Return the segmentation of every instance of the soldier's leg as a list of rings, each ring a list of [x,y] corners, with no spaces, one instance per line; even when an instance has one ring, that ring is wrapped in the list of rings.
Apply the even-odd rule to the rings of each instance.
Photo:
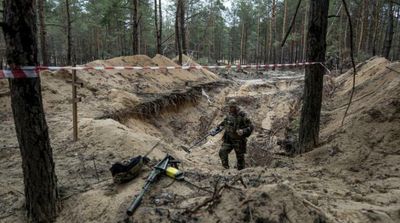
[[[229,169],[229,154],[232,150],[233,148],[231,144],[223,143],[221,148],[219,152],[220,160],[221,158],[222,165],[225,169]]]
[[[237,160],[237,169],[240,170],[245,168],[245,161],[246,147],[246,143],[244,142],[245,143],[240,143],[236,144],[235,149],[236,156]]]

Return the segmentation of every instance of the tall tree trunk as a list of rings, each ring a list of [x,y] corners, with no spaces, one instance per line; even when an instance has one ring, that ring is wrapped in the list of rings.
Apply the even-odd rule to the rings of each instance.
[[[365,52],[370,53],[370,49],[371,49],[374,25],[374,19],[375,11],[378,10],[372,2],[369,7],[371,7],[372,8],[371,13],[371,17],[369,17],[367,18],[368,24],[368,32],[367,39],[365,48]]]
[[[248,63],[247,52],[248,51],[247,48],[248,45],[247,44],[248,40],[247,42],[248,38],[248,29],[246,25],[243,27],[245,28],[244,31],[244,63]]]
[[[158,22],[158,11],[157,0],[154,0],[154,14],[155,22],[156,44],[156,52],[157,54],[161,54],[161,43],[160,32]]]
[[[383,55],[386,59],[390,59],[390,51],[392,46],[392,42],[394,33],[394,20],[393,5],[393,1],[390,0],[389,2],[388,17],[388,24],[385,36],[384,46],[383,51]]]
[[[132,0],[132,4],[133,6],[132,11],[133,9],[132,16],[132,51],[133,55],[139,54],[140,52],[139,33],[139,16],[138,14],[139,0]]]
[[[360,27],[359,42],[357,52],[359,56],[360,54],[360,52],[363,48],[364,38],[365,37],[364,33],[365,27],[366,29],[365,24],[367,24],[368,14],[368,4],[369,6],[368,0],[364,0],[362,6],[362,10],[361,23]]]
[[[38,5],[40,29],[39,34],[40,32],[40,42],[41,50],[42,62],[44,66],[50,65],[49,64],[47,48],[46,34],[45,19],[45,9],[44,4],[45,6],[45,0],[38,0]]]
[[[175,43],[178,56],[178,61],[181,66],[182,64],[182,43],[180,38],[183,36],[180,34],[181,30],[180,24],[181,26],[180,19],[180,14],[181,6],[180,1],[182,0],[178,0],[177,5],[176,13],[175,18]]]
[[[244,21],[242,21],[241,33],[240,46],[240,64],[244,64],[244,38],[245,38],[244,35],[244,28],[245,30],[244,25],[245,27]]]
[[[275,43],[276,39],[277,26],[276,23],[276,0],[273,0],[272,3],[272,12],[273,28],[273,32],[272,30],[273,36],[272,40],[273,46],[272,44],[273,53],[272,51],[273,59],[273,63],[276,64],[276,47],[274,43]]]
[[[255,58],[255,63],[258,64],[259,64],[259,60],[260,48],[260,31],[261,33],[260,25],[261,21],[259,20],[261,20],[260,16],[258,16],[257,21],[257,41],[256,45]]]
[[[376,0],[374,7],[374,17],[373,15],[374,22],[372,46],[372,55],[377,55],[377,49],[378,37],[378,33],[380,21],[381,2],[380,0]]]
[[[268,36],[269,38],[268,31],[269,24],[266,18],[265,22],[266,26],[265,28],[264,43],[264,64],[267,64],[269,59],[268,56],[269,51],[268,50],[269,43],[268,42]]]
[[[180,16],[179,14],[180,20],[179,18],[180,24],[180,31],[181,37],[180,37],[182,44],[182,50],[185,55],[187,55],[187,47],[186,38],[185,21],[185,8],[186,4],[185,0],[179,0],[180,4]]]
[[[343,26],[345,16],[344,13],[341,13],[339,20],[339,32],[336,34],[338,35],[337,37],[339,44],[339,61],[340,73],[342,73],[343,64],[344,60],[345,42],[346,42],[344,38],[342,38],[342,34],[344,33],[344,24]]]
[[[282,41],[285,36],[286,32],[287,17],[287,14],[288,0],[284,0],[284,15],[282,29]],[[284,47],[285,49],[284,45],[281,49],[281,63],[285,62],[284,61]]]
[[[400,20],[398,20],[397,29],[397,38],[394,38],[398,40],[397,48],[396,53],[395,57],[394,55],[394,60],[399,60],[400,58]],[[398,10],[397,15],[400,15],[400,6],[398,6]]]
[[[66,7],[67,25],[67,63],[68,65],[72,65],[72,41],[71,26],[72,24],[70,10],[70,5],[69,0],[67,0],[65,1]]]
[[[29,222],[53,222],[56,217],[56,201],[57,197],[56,186],[56,178],[53,159],[52,150],[48,133],[48,129],[43,108],[40,82],[40,78],[27,78],[23,79],[10,79],[9,84],[11,95],[11,104],[14,117],[15,126],[21,154],[25,188],[25,205]],[[3,26],[6,48],[7,62],[12,69],[16,69],[22,66],[34,66],[38,65],[37,53],[36,24],[36,18],[34,1],[30,0],[4,0]]]
[[[303,61],[306,61],[307,53],[307,47],[308,35],[309,17],[310,4],[310,0],[305,0],[305,8],[306,8],[304,16],[304,28],[303,37],[304,35],[303,42]]]
[[[298,43],[297,45],[297,40],[295,37],[293,41],[294,49],[294,60],[291,62],[296,62],[298,59],[298,54],[297,47]],[[296,23],[295,21],[293,29],[293,33],[296,33],[296,26],[297,28]]]
[[[269,40],[268,44],[269,48],[268,55],[268,62],[271,63],[272,54],[273,40],[273,36],[272,31],[273,33],[273,18],[270,19],[269,34]]]
[[[158,6],[159,10],[159,37],[160,47],[159,45],[160,51],[160,55],[162,52],[162,32],[163,22],[162,11],[162,7],[161,0],[159,0]]]
[[[303,153],[312,150],[319,142],[319,134],[320,116],[322,100],[323,76],[325,71],[322,65],[317,64],[317,65],[306,66],[305,73],[305,82],[302,108],[299,133],[299,146],[297,149],[297,153]],[[326,46],[326,42],[327,26],[329,6],[329,0],[310,0],[310,8],[308,34],[308,39],[307,43],[308,47],[307,60],[310,61],[325,62]]]

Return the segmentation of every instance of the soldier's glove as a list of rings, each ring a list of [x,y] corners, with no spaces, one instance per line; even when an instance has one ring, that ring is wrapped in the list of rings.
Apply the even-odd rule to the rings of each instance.
[[[242,129],[240,129],[235,132],[240,136],[242,136],[244,134],[244,130]]]

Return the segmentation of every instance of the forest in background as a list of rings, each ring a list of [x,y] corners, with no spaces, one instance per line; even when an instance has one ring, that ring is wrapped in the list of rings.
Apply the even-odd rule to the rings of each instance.
[[[95,60],[135,54],[144,54],[152,57],[157,53],[172,57],[178,55],[180,46],[182,53],[192,56],[202,64],[229,63],[284,63],[304,61],[306,50],[305,46],[308,20],[308,0],[302,0],[291,32],[283,48],[281,43],[291,23],[299,0],[238,0],[234,1],[214,0],[179,0],[175,1],[147,0],[37,0],[39,53],[40,63],[46,65],[70,65],[74,62],[82,64]],[[374,55],[380,55],[396,61],[400,58],[400,3],[396,0],[353,0],[348,2],[353,25],[354,37],[354,51],[357,61],[362,61]],[[349,24],[342,1],[330,1],[327,42],[327,62],[330,67],[346,68],[350,67],[350,41]],[[5,65],[5,46],[2,38],[0,55]]]

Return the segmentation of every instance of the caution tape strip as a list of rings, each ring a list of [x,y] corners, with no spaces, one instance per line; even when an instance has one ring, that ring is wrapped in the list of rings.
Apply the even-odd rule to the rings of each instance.
[[[243,68],[258,69],[278,68],[287,67],[299,67],[308,65],[321,64],[320,62],[303,62],[305,63],[281,64],[276,64],[254,65],[234,65],[212,66],[193,65],[187,66],[143,66],[145,67],[137,66],[74,66],[57,67],[51,66],[26,66],[16,69],[12,69],[0,70],[0,79],[9,78],[33,78],[39,76],[40,71],[47,70],[51,71],[64,70],[181,70],[204,69],[245,69]]]

